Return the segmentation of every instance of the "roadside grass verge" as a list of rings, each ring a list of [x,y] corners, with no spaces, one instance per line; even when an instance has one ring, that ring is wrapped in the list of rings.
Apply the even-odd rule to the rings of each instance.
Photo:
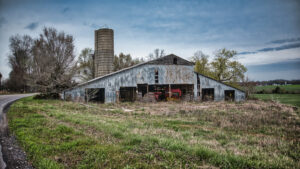
[[[89,104],[88,106],[76,103],[54,100],[35,100],[30,97],[19,100],[13,104],[9,110],[8,114],[10,131],[15,134],[21,145],[27,153],[28,158],[36,168],[201,168],[299,168],[300,150],[300,127],[299,112],[294,110],[290,106],[269,102],[253,101],[242,103],[217,103],[213,102],[197,103],[154,103]]]

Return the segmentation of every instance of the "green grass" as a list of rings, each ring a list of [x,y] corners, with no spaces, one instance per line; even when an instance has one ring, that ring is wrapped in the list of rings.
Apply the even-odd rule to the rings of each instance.
[[[255,97],[262,100],[270,100],[277,101],[281,103],[288,104],[300,107],[300,94],[254,94],[254,98]]]
[[[158,103],[154,104],[146,103],[98,104],[81,105],[77,103],[52,100],[34,100],[30,97],[15,102],[9,110],[8,115],[10,131],[15,134],[19,142],[26,152],[29,159],[36,168],[202,168],[210,168],[214,167],[227,168],[299,168],[300,150],[300,129],[299,112],[294,111],[291,107],[270,102],[254,101],[243,103]],[[133,111],[123,111],[122,107]]]
[[[279,87],[285,90],[285,91],[292,92],[300,94],[300,85],[282,85],[278,86]],[[273,90],[277,87],[277,86],[272,85],[269,85],[265,86],[256,86],[256,91],[261,91],[263,90],[271,92]]]

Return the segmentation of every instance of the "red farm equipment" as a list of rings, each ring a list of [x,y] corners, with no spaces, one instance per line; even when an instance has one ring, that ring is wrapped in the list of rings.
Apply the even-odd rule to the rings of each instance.
[[[154,92],[154,93],[156,100],[160,101],[161,100],[169,100],[167,101],[174,100],[179,100],[182,94],[181,90],[179,89],[171,89],[171,91],[172,95],[170,97],[169,88],[166,88],[166,90],[158,91],[159,92]]]

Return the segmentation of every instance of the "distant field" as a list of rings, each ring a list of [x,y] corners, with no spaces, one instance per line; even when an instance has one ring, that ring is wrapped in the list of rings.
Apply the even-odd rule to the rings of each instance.
[[[53,100],[34,100],[30,97],[18,101],[11,106],[8,113],[10,131],[15,134],[19,142],[26,152],[29,159],[33,164],[35,168],[107,168],[196,168],[300,168],[300,125],[299,110],[295,110],[290,106],[274,102],[254,101],[248,101],[240,103],[222,102],[184,103],[178,102],[102,104],[92,104],[84,105],[72,102]]]
[[[266,100],[272,100],[277,101],[281,103],[288,104],[300,107],[300,94],[255,94],[254,96],[259,99]]]
[[[298,93],[300,94],[300,85],[282,85],[278,86],[279,87],[289,92],[293,92]],[[267,86],[256,86],[256,91],[266,90],[267,91],[271,91],[277,87],[277,86],[269,85]]]

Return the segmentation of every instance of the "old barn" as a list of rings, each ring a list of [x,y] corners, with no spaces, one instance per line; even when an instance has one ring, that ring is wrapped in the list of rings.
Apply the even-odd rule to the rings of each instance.
[[[113,63],[114,47],[113,40],[113,29],[103,29],[95,30],[95,44],[94,65],[96,78],[66,90],[62,94],[63,98],[67,100],[82,101],[95,101],[105,103],[111,103],[123,101],[139,101],[150,102],[174,100],[195,101],[221,101],[225,100],[236,101],[243,101],[245,98],[245,92],[238,89],[205,76],[194,72],[194,64],[184,59],[173,54],[127,68],[112,73]]]

